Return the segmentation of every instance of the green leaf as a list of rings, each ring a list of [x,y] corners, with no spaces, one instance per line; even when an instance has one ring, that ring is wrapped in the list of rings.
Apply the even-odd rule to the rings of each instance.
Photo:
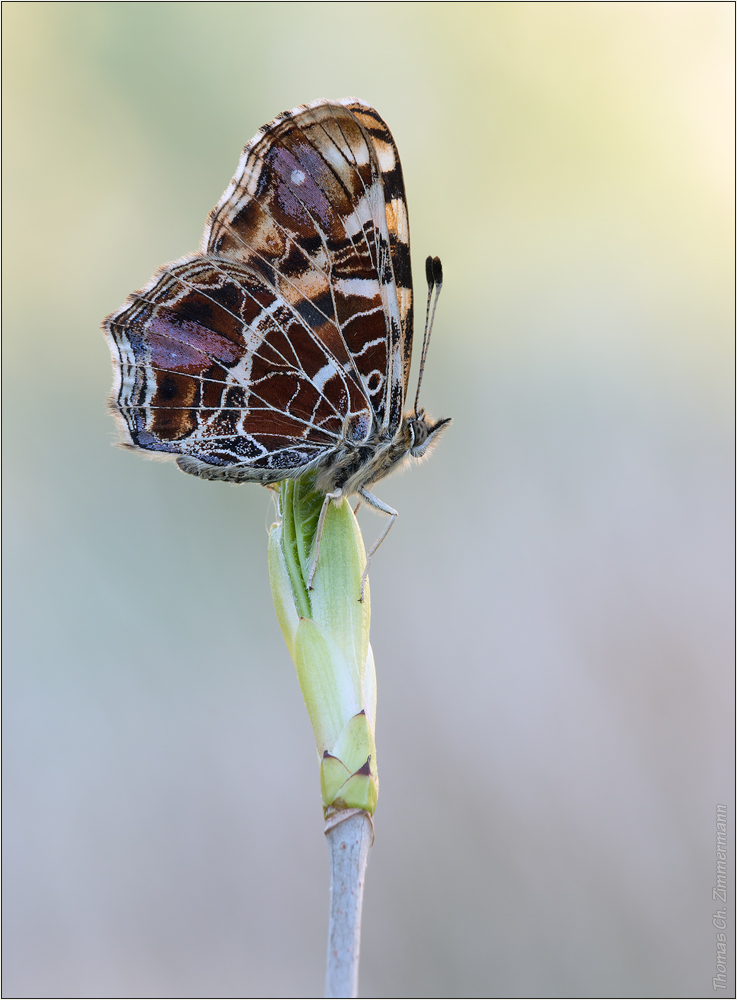
[[[346,723],[363,708],[363,693],[360,678],[354,666],[348,663],[336,643],[314,622],[308,619],[301,619],[297,629],[294,646],[294,660],[300,685],[314,731],[319,755],[331,750]]]
[[[288,570],[283,548],[283,535],[282,524],[273,524],[270,532],[268,548],[268,561],[272,595],[277,616],[290,655],[294,660],[294,642],[300,618],[295,601],[295,591]]]
[[[312,617],[331,637],[338,645],[346,658],[357,670],[363,682],[369,643],[370,609],[370,596],[368,584],[365,589],[365,600],[360,602],[360,584],[366,561],[365,552],[359,527],[347,500],[338,506],[332,502],[327,509],[317,568],[311,593]]]
[[[351,773],[340,760],[332,756],[326,751],[321,762],[321,789],[324,807],[331,807],[340,788],[351,775]]]
[[[280,484],[279,501],[280,514],[282,519],[280,527],[280,543],[287,573],[290,582],[297,611],[300,617],[311,617],[311,603],[306,584],[307,576],[303,569],[303,561],[301,557],[300,539],[304,548],[304,526],[302,522],[300,508],[295,513],[295,481],[287,480]]]
[[[375,810],[378,796],[378,783],[373,775],[359,773],[351,776],[341,787],[332,804],[333,809],[341,809],[358,808],[373,814]]]
[[[372,770],[375,774],[376,751],[373,731],[370,725],[365,712],[361,711],[347,722],[330,751],[332,755],[340,760],[351,774],[359,770],[370,757],[372,763]]]

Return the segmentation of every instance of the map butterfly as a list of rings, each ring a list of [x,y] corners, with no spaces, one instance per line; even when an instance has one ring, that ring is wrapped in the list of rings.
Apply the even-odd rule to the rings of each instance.
[[[159,268],[149,283],[104,322],[115,371],[111,405],[127,446],[155,453],[175,455],[179,469],[206,479],[272,484],[313,471],[317,489],[325,494],[316,540],[317,549],[328,501],[355,494],[391,518],[367,557],[369,561],[398,514],[368,489],[409,457],[422,457],[450,420],[433,421],[417,406],[403,415],[412,351],[413,316],[408,217],[399,155],[389,129],[373,107],[355,98],[315,101],[283,113],[261,128],[244,149],[235,176],[207,220],[200,251]],[[428,312],[433,285],[438,292],[443,277],[439,260],[428,258]],[[426,324],[423,365],[429,332]]]

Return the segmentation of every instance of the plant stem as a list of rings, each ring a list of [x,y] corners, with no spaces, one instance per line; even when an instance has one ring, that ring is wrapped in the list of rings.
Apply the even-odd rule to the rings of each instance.
[[[328,818],[325,831],[329,849],[331,873],[330,908],[325,998],[354,998],[358,996],[358,970],[362,906],[365,875],[370,849],[373,843],[373,825],[369,814],[363,810],[350,809],[337,812]]]

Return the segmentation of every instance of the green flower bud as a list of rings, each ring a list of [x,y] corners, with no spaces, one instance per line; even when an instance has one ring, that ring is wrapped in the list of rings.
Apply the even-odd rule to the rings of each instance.
[[[369,641],[370,595],[367,581],[363,603],[359,600],[361,580],[366,560],[360,529],[348,501],[328,503],[312,590],[306,584],[314,555],[314,541],[324,495],[314,490],[314,479],[305,476],[278,484],[280,521],[270,528],[269,565],[272,593],[278,619],[296,671],[312,725],[321,762],[321,785],[325,814],[337,809],[358,808],[374,813],[378,791],[374,733],[376,702],[376,683],[373,656]]]

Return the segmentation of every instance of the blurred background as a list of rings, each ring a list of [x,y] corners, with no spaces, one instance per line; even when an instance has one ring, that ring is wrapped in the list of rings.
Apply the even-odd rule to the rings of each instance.
[[[419,299],[424,255],[440,254],[446,275],[422,396],[431,414],[455,420],[430,461],[380,488],[401,517],[372,566],[373,640],[379,683],[378,739],[381,788],[365,901],[360,993],[365,997],[704,997],[714,995],[715,804],[731,802],[733,5],[729,3],[4,3],[5,257],[5,997],[321,997],[329,876],[312,731],[270,601],[265,548],[274,510],[264,489],[203,482],[118,448],[106,403],[112,371],[99,323],[160,264],[197,248],[206,216],[230,180],[243,144],[278,112],[314,98],[357,95],[374,104],[392,129],[404,162]],[[371,512],[360,514],[368,542],[384,524]]]

